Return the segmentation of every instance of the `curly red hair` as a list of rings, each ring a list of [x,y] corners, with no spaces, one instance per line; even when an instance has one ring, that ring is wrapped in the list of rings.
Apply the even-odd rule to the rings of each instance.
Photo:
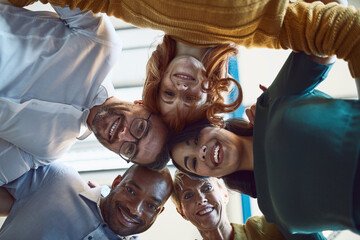
[[[238,53],[238,50],[234,44],[220,44],[213,47],[208,48],[203,57],[202,62],[206,70],[206,78],[202,83],[202,88],[207,92],[207,103],[199,107],[195,106],[186,113],[179,111],[174,115],[162,116],[163,120],[176,132],[181,131],[186,124],[196,121],[205,117],[215,125],[223,125],[223,118],[217,114],[232,112],[236,110],[240,105],[242,101],[242,92],[240,84],[234,79],[230,77],[223,77],[227,75],[227,68],[229,57]],[[160,84],[164,74],[169,64],[176,55],[176,41],[168,35],[165,35],[161,44],[158,45],[156,49],[152,54],[146,66],[146,78],[143,91],[143,102],[145,106],[155,113],[160,114],[160,103],[159,94]],[[233,102],[226,104],[222,94],[227,92],[232,81],[238,90],[238,97]]]

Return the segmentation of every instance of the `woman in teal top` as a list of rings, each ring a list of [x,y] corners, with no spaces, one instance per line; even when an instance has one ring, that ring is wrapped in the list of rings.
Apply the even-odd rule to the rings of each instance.
[[[349,229],[360,234],[360,199],[359,195],[360,189],[360,101],[335,99],[314,89],[326,76],[332,65],[319,64],[303,53],[292,53],[270,87],[257,100],[253,137],[251,128],[234,120],[229,120],[224,130],[205,123],[190,126],[174,139],[172,146],[172,158],[175,165],[183,171],[201,176],[223,177],[228,186],[258,198],[258,204],[267,221],[276,223],[280,230],[290,239],[305,239],[297,233],[305,234],[318,232],[324,230],[334,230]]]

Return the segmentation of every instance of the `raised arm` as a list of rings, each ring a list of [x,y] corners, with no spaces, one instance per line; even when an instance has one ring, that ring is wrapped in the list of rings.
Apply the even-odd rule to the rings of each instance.
[[[11,209],[14,202],[14,199],[5,188],[1,187],[0,188],[0,216],[6,216],[9,214]]]
[[[72,8],[78,7],[83,10],[92,10],[96,12],[105,12],[137,26],[144,28],[151,28],[161,30],[175,39],[190,45],[207,46],[227,42],[231,42],[248,47],[259,47],[292,49],[296,51],[303,51],[310,55],[325,56],[330,56],[334,55],[349,62],[349,68],[353,78],[360,78],[360,10],[357,11],[354,7],[347,7],[334,3],[324,4],[320,2],[309,3],[301,1],[291,3],[287,0],[253,0],[252,5],[246,1],[215,1],[206,4],[202,2],[198,3],[188,3],[178,0],[168,1],[150,0],[40,0],[44,2],[49,2],[54,5],[68,5]],[[23,6],[35,1],[33,0],[8,0],[16,5]]]

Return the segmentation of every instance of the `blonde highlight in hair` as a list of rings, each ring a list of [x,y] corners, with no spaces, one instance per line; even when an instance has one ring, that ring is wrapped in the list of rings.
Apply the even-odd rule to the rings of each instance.
[[[162,116],[163,120],[172,128],[175,133],[181,131],[185,125],[196,121],[205,117],[214,124],[219,126],[223,126],[223,118],[218,114],[233,112],[239,107],[242,101],[242,90],[240,84],[234,79],[229,76],[227,72],[229,57],[237,54],[238,50],[235,44],[230,43],[228,44],[220,44],[207,49],[201,61],[205,67],[206,71],[206,78],[202,83],[202,87],[207,95],[207,102],[202,106],[198,107],[192,111],[188,111],[192,114],[182,114],[177,111],[177,115],[171,114],[168,116]],[[160,103],[159,92],[161,81],[169,64],[176,55],[176,41],[169,36],[165,35],[162,43],[158,45],[156,49],[152,54],[146,66],[146,78],[143,91],[143,101],[145,106],[155,113],[160,113]],[[228,92],[232,82],[239,92],[237,97],[232,103],[225,103],[224,94]]]

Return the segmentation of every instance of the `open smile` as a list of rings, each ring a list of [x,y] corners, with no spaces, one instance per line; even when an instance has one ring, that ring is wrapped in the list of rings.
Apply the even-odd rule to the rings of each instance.
[[[208,206],[203,209],[197,212],[197,215],[202,216],[210,214],[214,209],[214,207]]]
[[[114,122],[110,125],[108,132],[108,137],[109,141],[113,139],[113,136],[117,135],[115,133],[122,130],[122,125],[121,127],[122,123],[121,125],[122,122],[122,118],[120,117],[118,118],[116,118]]]
[[[211,149],[210,153],[210,157],[211,161],[215,167],[221,164],[223,160],[223,149],[221,144],[217,141]]]
[[[136,225],[140,223],[132,217],[127,214],[124,210],[119,207],[118,208],[117,215],[118,219],[122,224],[123,225],[129,227],[134,227],[132,226]]]
[[[195,79],[191,74],[185,73],[176,73],[172,75],[174,76],[174,77],[181,80],[186,81],[195,81]]]

